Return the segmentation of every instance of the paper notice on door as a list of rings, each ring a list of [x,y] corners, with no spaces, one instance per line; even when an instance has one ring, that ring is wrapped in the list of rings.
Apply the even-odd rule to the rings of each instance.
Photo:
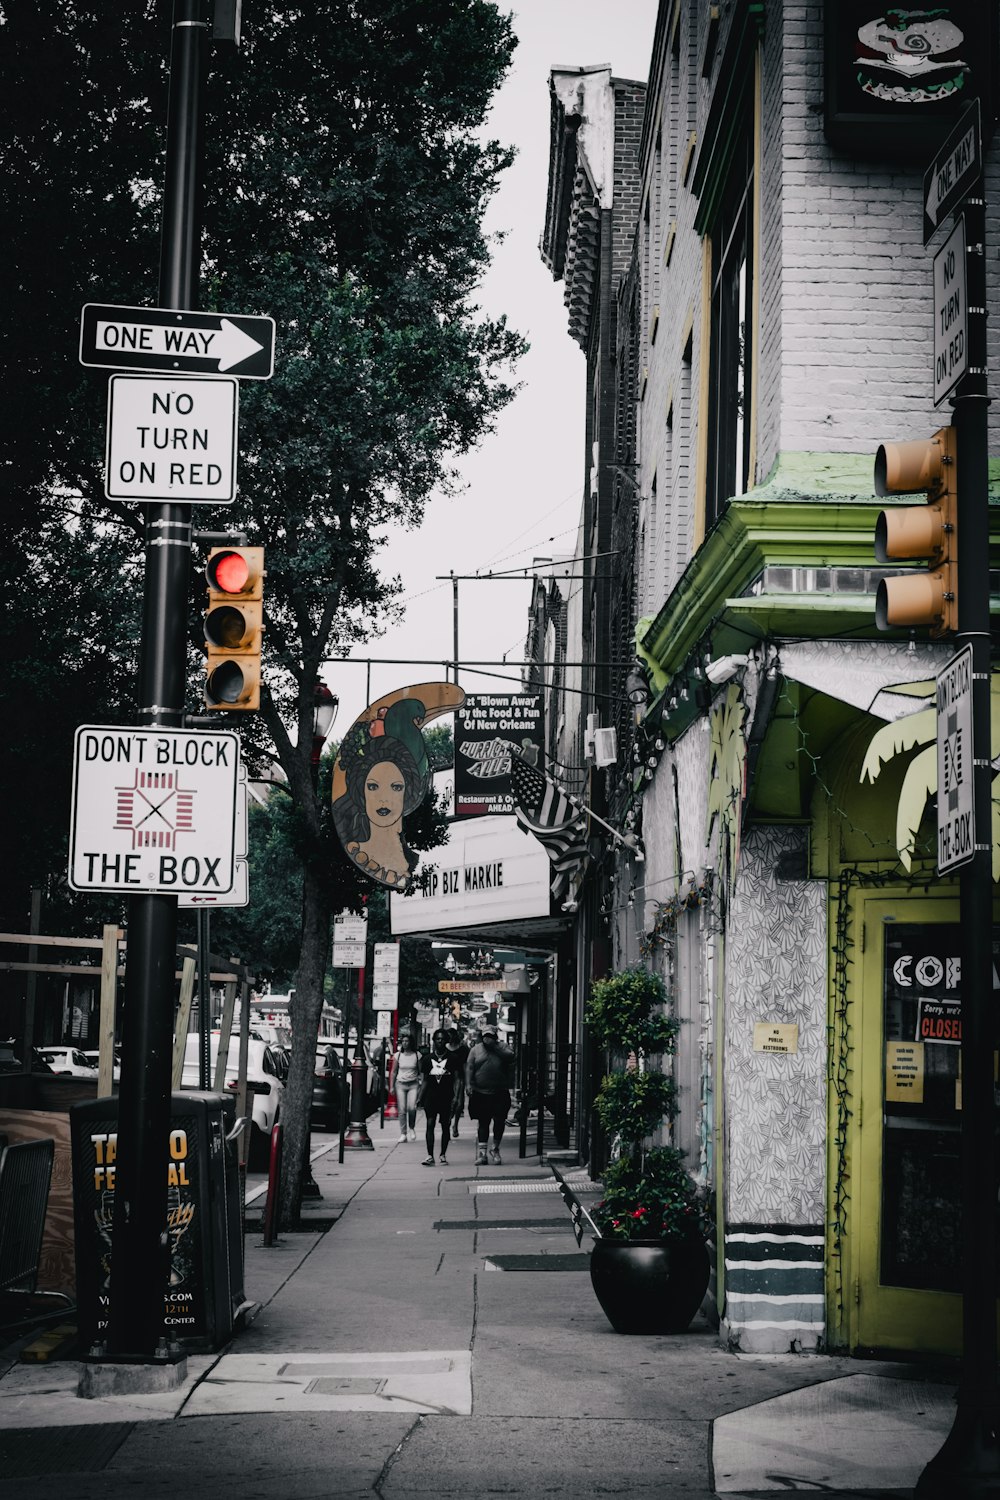
[[[924,1044],[919,1042],[890,1041],[886,1042],[886,1067],[885,1098],[887,1102],[923,1103],[925,1070],[924,1057]]]

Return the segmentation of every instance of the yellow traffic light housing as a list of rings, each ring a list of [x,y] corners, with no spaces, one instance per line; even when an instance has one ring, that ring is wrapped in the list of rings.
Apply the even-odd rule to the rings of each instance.
[[[227,710],[255,710],[259,708],[263,617],[264,548],[255,547],[220,547],[211,549],[206,567],[208,602],[204,623],[207,655],[206,665],[205,702],[210,707]]]
[[[955,428],[942,428],[929,439],[880,445],[875,460],[874,488],[878,496],[927,491],[927,503],[882,511],[876,524],[875,553],[879,563],[927,559],[932,571],[914,571],[879,581],[876,603],[876,624],[880,630],[919,625],[927,626],[934,637],[958,630],[957,527],[957,473]]]

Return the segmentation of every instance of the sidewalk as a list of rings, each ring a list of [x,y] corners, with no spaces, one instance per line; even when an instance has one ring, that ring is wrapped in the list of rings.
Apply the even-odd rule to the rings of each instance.
[[[466,1134],[450,1148],[448,1167],[423,1168],[424,1141],[400,1145],[395,1126],[374,1123],[374,1151],[352,1151],[339,1166],[335,1144],[312,1161],[322,1196],[306,1210],[316,1229],[285,1236],[265,1250],[257,1233],[247,1237],[246,1289],[261,1311],[221,1355],[189,1356],[186,1385],[165,1395],[84,1400],[75,1396],[80,1364],[0,1365],[0,1465],[7,1500],[109,1500],[124,1496],[200,1498],[234,1491],[248,1500],[478,1497],[685,1496],[689,1500],[801,1491],[906,1495],[952,1423],[953,1391],[910,1367],[819,1357],[729,1355],[703,1321],[677,1337],[622,1337],[611,1330],[590,1289],[585,1242],[579,1251],[551,1173],[535,1156],[519,1163],[514,1135],[499,1167],[474,1167],[474,1142]]]

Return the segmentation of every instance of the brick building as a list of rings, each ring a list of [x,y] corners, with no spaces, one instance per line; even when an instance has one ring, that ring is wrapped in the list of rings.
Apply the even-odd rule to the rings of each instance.
[[[592,459],[579,543],[594,569],[611,554],[615,583],[592,586],[579,659],[613,663],[582,705],[619,729],[618,766],[592,773],[591,801],[616,827],[642,830],[644,863],[605,846],[590,865],[577,923],[579,984],[587,971],[644,961],[665,975],[684,1024],[676,1064],[682,1103],[674,1134],[717,1206],[714,1294],[723,1338],[739,1350],[914,1349],[954,1352],[959,1342],[959,1049],[943,1037],[960,1006],[958,881],[936,873],[933,681],[955,647],[923,626],[878,632],[873,608],[879,580],[897,570],[876,562],[873,455],[883,441],[929,437],[953,418],[948,398],[935,399],[933,256],[953,226],[950,214],[924,246],[924,170],[972,97],[982,118],[988,371],[997,367],[1000,156],[994,143],[996,32],[988,8],[954,4],[945,18],[866,7],[662,0],[646,88],[616,85],[608,68],[553,73],[553,135],[543,259],[565,282],[570,332],[588,355],[587,450]],[[637,715],[625,698],[625,673],[636,650],[649,685]],[[604,221],[611,160],[623,183],[620,224]],[[988,417],[989,452],[1000,449],[1000,411]]]

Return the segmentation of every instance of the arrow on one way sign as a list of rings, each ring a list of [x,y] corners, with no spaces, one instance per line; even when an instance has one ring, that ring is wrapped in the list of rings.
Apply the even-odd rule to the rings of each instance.
[[[982,174],[982,153],[979,99],[971,101],[925,173],[923,185],[924,210],[923,214],[924,230],[923,239],[926,246],[948,213],[952,211],[978,182]]]
[[[267,379],[273,374],[274,321],[269,318],[153,308],[131,308],[87,304],[82,311],[80,350],[80,360],[84,365],[121,369],[217,374],[231,371],[241,378]]]

